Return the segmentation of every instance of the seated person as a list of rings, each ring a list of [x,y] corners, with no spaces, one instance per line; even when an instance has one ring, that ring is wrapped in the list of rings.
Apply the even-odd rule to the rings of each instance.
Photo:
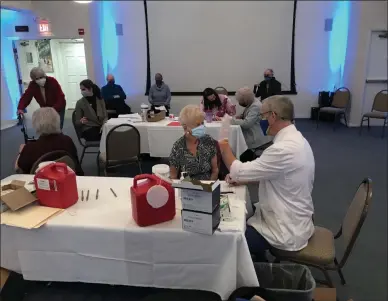
[[[252,161],[258,157],[262,152],[265,148],[265,146],[269,146],[272,139],[270,136],[265,136],[260,126],[260,111],[262,104],[259,100],[255,99],[253,91],[249,87],[245,87],[238,90],[235,95],[237,102],[238,100],[239,105],[245,108],[242,114],[232,119],[231,124],[238,125],[241,127],[248,149],[240,157],[240,161],[243,162]]]
[[[107,85],[103,86],[101,90],[102,98],[104,99],[107,110],[116,110],[117,115],[124,114],[131,114],[131,108],[125,103],[126,95],[121,86],[116,84],[115,83],[115,79],[112,74],[108,74],[107,79]]]
[[[205,133],[205,128],[203,124],[204,120],[204,116],[199,107],[194,105],[188,105],[181,110],[180,117],[180,121],[185,134],[174,143],[169,159],[170,165],[170,175],[171,179],[180,179],[180,172],[186,172],[191,179],[200,180],[218,180],[218,174],[217,141]]]
[[[201,110],[204,112],[211,111],[213,115],[213,119],[218,121],[226,114],[233,116],[236,114],[236,107],[227,96],[228,95],[218,94],[213,88],[207,88],[203,91],[203,95],[201,101]]]
[[[148,98],[149,102],[151,105],[151,109],[154,109],[154,107],[161,106],[165,106],[166,110],[166,116],[170,115],[169,114],[171,98],[171,94],[169,86],[164,83],[162,74],[158,73],[155,76],[155,84],[150,87]]]
[[[80,128],[81,133],[81,137],[88,141],[99,141],[101,137],[102,127],[108,118],[107,113],[105,106],[104,100],[102,99],[99,87],[90,80],[86,79],[80,83],[81,94],[84,96],[79,100],[77,101],[75,109],[76,121],[76,126]]]
[[[32,125],[36,133],[39,137],[37,140],[26,145],[22,144],[19,149],[19,154],[16,160],[15,169],[22,173],[29,174],[35,162],[42,156],[53,151],[66,151],[72,158],[76,164],[77,168],[75,171],[77,175],[82,175],[84,174],[79,163],[76,146],[70,137],[62,133],[60,127],[60,117],[57,111],[51,107],[42,107],[34,112],[32,116]]]

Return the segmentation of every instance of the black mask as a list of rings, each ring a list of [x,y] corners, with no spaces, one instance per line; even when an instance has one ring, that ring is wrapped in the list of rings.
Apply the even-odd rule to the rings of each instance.
[[[264,79],[267,81],[271,80],[272,77],[270,76],[264,76]]]
[[[162,80],[156,80],[155,83],[156,81],[156,85],[161,86],[163,82]]]
[[[114,83],[115,85],[115,80],[109,80],[108,83],[113,85]]]

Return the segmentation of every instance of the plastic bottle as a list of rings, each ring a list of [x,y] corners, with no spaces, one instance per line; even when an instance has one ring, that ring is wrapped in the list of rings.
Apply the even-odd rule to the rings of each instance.
[[[219,136],[219,140],[223,140],[226,139],[226,141],[229,137],[231,122],[232,117],[226,114],[223,119],[222,122],[220,129]]]
[[[184,180],[187,174],[187,172],[181,172],[180,181]],[[178,189],[178,198],[180,201],[181,197],[181,189]]]

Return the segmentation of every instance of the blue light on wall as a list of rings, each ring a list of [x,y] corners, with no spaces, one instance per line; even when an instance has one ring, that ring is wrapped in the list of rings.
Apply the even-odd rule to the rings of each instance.
[[[350,7],[351,1],[339,1],[335,4],[337,7],[334,16],[333,21],[333,25],[329,41],[329,61],[331,76],[329,83],[329,90],[333,89],[334,85],[338,88],[343,85],[343,75],[345,64],[346,55],[348,38],[349,22]]]
[[[105,78],[108,73],[112,73],[115,68],[116,68],[118,59],[118,39],[116,33],[116,24],[114,14],[114,7],[118,5],[117,3],[115,4],[110,1],[101,1],[100,11],[101,21],[101,41],[102,61],[104,73]]]
[[[7,31],[9,28],[14,26],[21,17],[19,12],[14,11],[5,9],[1,9],[1,62],[2,76],[5,80],[5,85],[1,87],[6,90],[2,92],[2,96],[7,95],[11,103],[9,104],[2,104],[2,110],[7,110],[7,112],[2,112],[2,117],[6,116],[7,119],[12,119],[16,118],[16,113],[17,107],[20,97],[20,87],[18,82],[18,78],[16,64],[14,57],[12,45],[12,40],[18,39],[15,37],[7,37],[8,32]]]

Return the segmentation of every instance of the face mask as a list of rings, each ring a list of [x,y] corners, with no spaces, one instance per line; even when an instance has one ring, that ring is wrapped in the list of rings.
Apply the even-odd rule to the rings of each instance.
[[[41,78],[35,81],[39,86],[43,87],[44,86],[46,82],[46,78]]]
[[[197,137],[195,138],[200,138],[204,136],[206,131],[206,129],[204,125],[201,125],[193,129],[192,130],[192,136]]]
[[[93,92],[92,91],[84,90],[80,92],[82,93],[81,94],[85,97],[89,97],[93,96]]]
[[[115,84],[115,80],[109,80],[108,83],[111,84]]]
[[[264,76],[264,79],[267,81],[271,80],[272,77],[270,76]]]
[[[262,130],[264,135],[267,136],[269,131],[269,124],[268,120],[264,119],[260,120],[260,126]]]
[[[161,80],[156,80],[156,83],[159,87],[161,85],[163,81]]]

